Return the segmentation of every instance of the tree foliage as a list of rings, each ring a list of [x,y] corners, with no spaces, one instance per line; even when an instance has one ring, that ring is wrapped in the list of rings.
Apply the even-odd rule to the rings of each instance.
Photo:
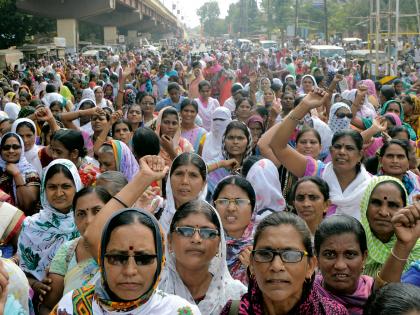
[[[228,14],[226,18],[226,22],[227,26],[230,26],[230,29],[233,34],[238,34],[238,33],[242,36],[246,35],[253,34],[260,32],[261,26],[261,13],[258,7],[256,0],[240,0],[239,2],[233,3],[229,6]]]
[[[220,10],[217,2],[213,1],[211,1],[204,3],[196,12],[197,14],[200,18],[200,22],[204,29],[204,32],[209,35],[214,36],[216,35],[216,29],[215,24],[220,14]]]
[[[0,0],[0,48],[3,49],[12,46],[18,46],[23,44],[28,36],[36,35],[36,34],[53,32],[56,27],[56,21],[52,19],[31,16],[18,11],[15,4],[15,0]]]

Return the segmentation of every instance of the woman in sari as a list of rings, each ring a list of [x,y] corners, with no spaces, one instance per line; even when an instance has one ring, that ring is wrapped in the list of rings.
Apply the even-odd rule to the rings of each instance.
[[[179,115],[175,109],[171,107],[166,107],[161,110],[158,117],[156,121],[156,133],[160,139],[161,146],[161,150],[159,155],[165,159],[167,166],[170,166],[175,157],[184,152],[193,152],[193,148],[191,144],[185,138],[181,137],[181,127]]]
[[[202,148],[205,138],[207,132],[204,128],[197,126],[195,122],[198,114],[198,105],[195,100],[185,99],[181,103],[180,107],[181,125],[181,129],[182,131],[181,136],[190,142],[193,146],[194,152],[201,154]]]
[[[10,196],[1,191],[2,194],[0,204],[0,244],[1,256],[4,258],[12,258],[15,262],[19,262],[17,256],[14,256],[17,250],[18,239],[25,216],[23,212],[17,208],[13,206],[5,200],[10,200]]]
[[[78,236],[78,232],[74,223],[74,219],[72,211],[72,203],[75,193],[83,187],[77,169],[74,164],[67,160],[61,159],[57,159],[49,164],[44,173],[41,189],[41,205],[42,209],[36,214],[25,219],[23,225],[19,238],[18,245],[18,254],[20,261],[20,266],[27,275],[31,286],[37,295],[42,295],[48,290],[42,281],[46,274],[46,270],[49,266],[56,252],[61,244]]]
[[[193,67],[193,71],[194,79],[190,82],[189,87],[188,96],[190,99],[194,99],[199,97],[200,96],[199,89],[199,83],[204,80],[205,80],[204,76],[203,76],[200,62],[194,62],[192,66]]]
[[[22,139],[17,133],[9,132],[2,137],[0,143],[0,169],[0,189],[4,192],[12,197],[11,204],[17,206],[27,214],[31,214],[35,212],[36,206],[39,200],[39,191],[40,177],[36,170],[26,159],[24,155],[24,144]]]
[[[133,154],[127,145],[121,141],[116,140],[112,140],[104,143],[101,147],[98,152],[98,160],[100,164],[100,168],[101,172],[110,171],[117,171],[122,172],[129,182],[132,178],[139,171],[138,163]]]

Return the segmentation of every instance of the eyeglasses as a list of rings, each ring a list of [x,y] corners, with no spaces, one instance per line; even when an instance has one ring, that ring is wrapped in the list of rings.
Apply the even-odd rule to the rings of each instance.
[[[345,117],[349,118],[350,119],[354,118],[353,117],[353,114],[351,113],[336,113],[336,117],[340,119],[344,118]]]
[[[175,227],[175,232],[184,237],[188,237],[191,238],[196,233],[194,232],[198,232],[201,238],[204,239],[212,239],[216,238],[219,234],[219,231],[215,229],[207,228],[203,228],[183,227]]]
[[[21,149],[21,146],[16,144],[12,144],[14,145],[4,145],[2,146],[2,150],[7,151],[11,150],[9,149],[17,150]]]
[[[153,263],[154,259],[156,259],[158,255],[144,254],[131,254],[133,255],[125,254],[114,254],[107,253],[105,256],[107,260],[110,265],[119,266],[126,266],[128,263],[128,258],[133,257],[137,266],[149,265]]]
[[[281,250],[261,249],[253,250],[252,253],[253,257],[256,262],[265,263],[272,262],[277,255],[280,257],[283,263],[296,263],[301,261],[303,257],[309,254],[305,251],[296,250],[290,249]]]
[[[235,198],[227,199],[229,198],[220,198],[214,201],[214,202],[216,206],[223,207],[227,207],[231,204],[229,203],[233,203],[238,207],[242,207],[246,206],[250,204],[250,200],[249,199]]]

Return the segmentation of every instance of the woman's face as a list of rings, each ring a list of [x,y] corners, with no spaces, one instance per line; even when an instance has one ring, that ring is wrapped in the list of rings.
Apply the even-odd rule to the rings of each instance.
[[[382,167],[384,174],[392,176],[399,176],[406,173],[409,169],[409,160],[404,149],[399,145],[395,144],[391,144],[386,150],[383,157],[380,158],[380,163]]]
[[[255,144],[261,136],[263,132],[263,128],[261,124],[262,123],[256,122],[250,122],[249,124],[249,128],[251,132],[252,138],[254,142]]]
[[[207,85],[205,86],[203,86],[200,90],[199,88],[199,93],[201,97],[205,100],[207,100],[211,95],[211,87]]]
[[[293,95],[295,95],[296,91],[291,87],[290,86],[286,86],[285,89],[285,93],[289,93]]]
[[[343,136],[336,141],[330,148],[331,158],[332,156],[332,161],[335,171],[344,171],[355,170],[356,164],[360,162],[362,155],[351,136]]]
[[[67,178],[63,173],[55,173],[46,183],[45,190],[47,199],[50,205],[55,209],[62,213],[67,213],[71,210],[73,198],[76,192],[75,184],[72,179]]]
[[[408,116],[412,114],[413,110],[413,105],[415,104],[412,104],[403,98],[401,101],[401,102],[405,116]]]
[[[100,169],[102,173],[106,171],[117,171],[117,168],[115,158],[113,153],[105,151],[106,152],[100,151],[98,153],[98,160],[100,165]]]
[[[130,123],[135,124],[137,124],[141,122],[142,120],[142,113],[141,106],[137,105],[132,105],[129,109],[127,113],[127,119]]]
[[[286,79],[286,83],[293,84],[291,83],[295,83],[294,82],[293,78],[289,77]]]
[[[128,144],[130,140],[131,136],[131,131],[130,131],[128,126],[124,123],[119,123],[115,125],[113,137],[114,137],[114,139],[124,142],[126,144]]]
[[[314,271],[316,263],[314,258],[303,257],[301,261],[294,263],[284,263],[278,255],[274,256],[273,262],[256,262],[253,254],[250,261],[250,272],[254,274],[259,287],[263,294],[264,300],[268,300],[272,303],[285,303],[292,308],[301,298],[304,283],[306,279],[310,279]],[[271,226],[264,229],[259,238],[255,246],[255,250],[263,249],[274,250],[281,250],[290,249],[302,251],[306,251],[301,235],[294,226],[283,224],[278,226]]]
[[[314,158],[318,157],[321,151],[321,145],[318,139],[315,134],[311,131],[309,131],[302,134],[299,138],[299,139],[296,144],[296,150],[300,153],[306,156],[310,156]]]
[[[283,108],[286,112],[288,112],[294,108],[294,98],[293,94],[287,93],[285,95],[284,93],[281,104]]]
[[[77,155],[69,151],[60,141],[56,140],[51,140],[50,146],[50,150],[53,160],[61,158],[63,159],[67,159],[75,163],[77,162]]]
[[[265,104],[269,104],[273,103],[275,97],[274,92],[270,89],[268,89],[264,91],[264,97],[263,95],[264,101]]]
[[[394,113],[398,116],[400,117],[401,112],[400,107],[398,104],[399,103],[390,103],[387,108],[386,113]]]
[[[261,82],[261,88],[264,92],[265,91],[270,88],[271,84],[269,79],[263,79]]]
[[[0,124],[0,136],[2,136],[8,132],[10,132],[11,128],[11,124],[12,125],[10,121],[8,120],[6,120],[1,123]]]
[[[208,269],[211,260],[214,258],[218,251],[220,240],[220,235],[213,238],[205,239],[202,238],[197,231],[190,237],[184,236],[175,231],[169,234],[169,245],[170,251],[173,251],[176,261],[177,269],[180,267],[185,270],[197,270]],[[185,218],[176,223],[176,227],[208,228],[217,230],[217,226],[213,223],[202,213],[192,213]]]
[[[178,167],[172,172],[170,177],[172,190],[175,202],[177,208],[186,203],[197,198],[203,189],[205,182],[202,177],[198,168],[194,165],[190,163],[191,164],[183,165]]]
[[[156,255],[155,241],[152,230],[148,227],[142,224],[136,222],[128,225],[119,226],[112,231],[109,242],[106,247],[106,254],[104,262],[104,267],[106,274],[106,281],[109,288],[118,298],[129,301],[137,299],[148,291],[153,283],[153,279],[157,270],[157,264],[159,263],[156,258],[148,260],[148,264],[137,265],[133,255]],[[125,263],[121,263],[117,260],[113,259],[111,255],[131,255]]]
[[[314,85],[314,84],[311,78],[309,77],[305,77],[302,82],[302,86],[305,93],[309,93],[312,89]]]
[[[367,217],[371,231],[382,241],[387,242],[391,238],[394,232],[391,220],[393,216],[399,209],[403,207],[403,202],[400,190],[394,183],[384,183],[377,186],[373,191],[370,197],[367,213]]]
[[[245,154],[248,142],[248,140],[243,130],[235,128],[230,130],[226,136],[225,141],[225,146],[226,150],[231,158],[243,159],[241,157]]]
[[[153,114],[155,110],[155,102],[152,96],[144,96],[141,101],[140,104],[142,112],[143,110],[144,115],[153,115]]]
[[[101,101],[102,99],[104,94],[102,89],[103,88],[99,87],[95,90],[95,93],[94,91],[96,101]]]
[[[100,134],[105,127],[106,129],[106,126],[108,122],[106,115],[92,115],[91,122],[92,128],[95,133]]]
[[[169,136],[170,138],[174,137],[179,127],[178,115],[174,114],[169,114],[167,115],[163,115],[160,128],[160,136],[165,135]]]
[[[338,295],[343,294],[350,295],[354,293],[357,288],[359,278],[362,273],[364,264],[367,256],[367,250],[363,253],[360,248],[360,245],[356,236],[354,233],[344,233],[342,234],[332,235],[323,241],[320,247],[320,251],[318,254],[318,265],[322,274],[324,287],[328,290]]]
[[[97,213],[102,209],[105,204],[98,196],[94,191],[85,195],[79,198],[78,198],[74,211],[75,223],[79,232],[83,236],[87,228],[94,218]]]
[[[13,136],[11,136],[5,141],[3,146],[1,148],[1,154],[4,161],[8,163],[17,163],[19,160],[22,152],[22,148],[20,143],[18,139]]]
[[[293,203],[298,215],[308,223],[321,222],[326,212],[329,205],[328,200],[325,200],[323,195],[318,185],[311,181],[307,180],[307,181],[302,182],[297,186],[294,201]]]
[[[107,85],[104,92],[105,95],[110,96],[113,94],[113,87],[111,85]]]
[[[236,110],[236,115],[238,119],[242,121],[246,121],[251,115],[251,108],[252,108],[248,100],[247,99],[243,99],[237,107]]]
[[[195,109],[193,105],[186,105],[181,111],[181,119],[182,123],[189,124],[189,125],[194,124],[195,119],[197,115],[197,111]]]
[[[215,205],[223,224],[223,228],[230,237],[241,238],[245,230],[250,223],[252,214],[252,208],[248,194],[243,189],[236,185],[232,184],[227,184],[220,192],[217,200],[215,200]]]
[[[59,104],[54,104],[50,106],[50,110],[53,115],[59,115],[61,112],[62,114],[62,112],[61,108]]]
[[[35,140],[35,135],[31,129],[27,126],[25,125],[21,125],[17,130],[17,132],[22,139],[24,143],[25,152],[26,151],[28,151],[33,148],[36,138]]]
[[[394,87],[396,94],[401,94],[403,91],[403,84],[401,83],[397,83],[399,84],[395,84]]]
[[[335,115],[338,119],[339,116],[344,114],[345,115],[351,114],[350,110],[348,108],[344,107],[340,107],[335,113]]]
[[[25,107],[27,107],[29,105],[29,101],[24,97],[19,97],[19,103],[22,108]]]

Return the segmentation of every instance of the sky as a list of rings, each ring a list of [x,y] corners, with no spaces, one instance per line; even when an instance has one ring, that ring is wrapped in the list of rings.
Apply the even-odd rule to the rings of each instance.
[[[196,14],[197,9],[201,7],[204,3],[210,0],[158,0],[161,2],[172,11],[172,4],[176,5],[177,9],[180,8],[181,13],[184,17],[184,21],[188,27],[194,27],[200,25],[199,18]],[[240,0],[217,0],[220,10],[220,18],[224,18],[227,14],[228,10],[230,4],[238,2]],[[176,10],[174,13],[176,14]]]

